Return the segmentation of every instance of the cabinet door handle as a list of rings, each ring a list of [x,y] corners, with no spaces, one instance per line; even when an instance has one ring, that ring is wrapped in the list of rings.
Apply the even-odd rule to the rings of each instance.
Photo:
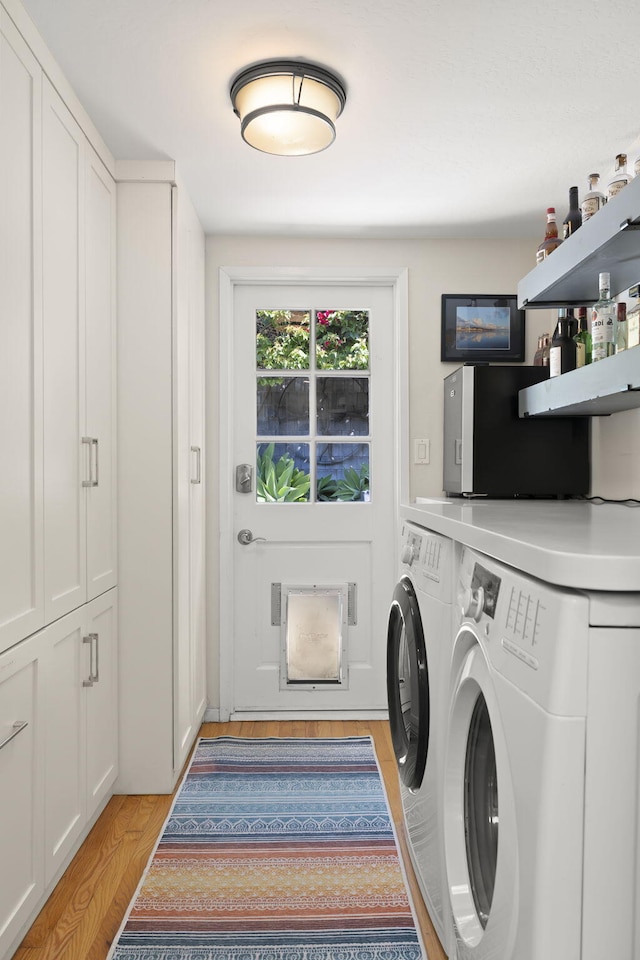
[[[0,750],[6,745],[24,729],[28,726],[28,721],[16,721],[12,724],[11,731],[0,743]]]
[[[197,467],[196,474],[195,478],[192,477],[190,481],[193,484],[201,484],[201,448],[198,446],[191,446],[191,452],[196,454],[197,458]]]
[[[90,644],[90,654],[89,675],[88,679],[83,680],[83,687],[91,687],[95,683],[99,682],[99,633],[90,633],[83,637],[83,644]],[[95,672],[94,669],[94,655],[95,657]]]
[[[90,437],[82,437],[82,443],[89,445],[89,479],[82,481],[82,487],[94,487],[99,485],[99,457],[98,453],[99,447],[99,443],[98,438]],[[95,478],[94,480],[93,467],[95,461]],[[93,452],[95,449],[95,456]]]

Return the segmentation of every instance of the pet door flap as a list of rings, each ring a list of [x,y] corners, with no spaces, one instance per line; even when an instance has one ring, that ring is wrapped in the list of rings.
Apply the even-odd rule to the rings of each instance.
[[[285,679],[287,684],[340,684],[342,680],[343,622],[344,610],[344,589],[315,587],[311,588],[288,588],[286,596],[286,621],[284,628]]]

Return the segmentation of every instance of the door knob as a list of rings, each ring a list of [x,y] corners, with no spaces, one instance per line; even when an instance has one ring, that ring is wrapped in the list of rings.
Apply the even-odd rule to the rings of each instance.
[[[238,542],[242,545],[248,545],[254,542],[261,541],[265,541],[266,543],[266,538],[262,537],[254,537],[251,530],[246,528],[239,531],[237,538]]]

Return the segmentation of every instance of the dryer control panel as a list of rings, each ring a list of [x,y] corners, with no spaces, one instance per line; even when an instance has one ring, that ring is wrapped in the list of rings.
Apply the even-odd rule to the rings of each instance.
[[[453,545],[450,539],[406,521],[402,524],[400,556],[401,565],[410,573],[416,588],[447,603],[451,602],[452,567]]]

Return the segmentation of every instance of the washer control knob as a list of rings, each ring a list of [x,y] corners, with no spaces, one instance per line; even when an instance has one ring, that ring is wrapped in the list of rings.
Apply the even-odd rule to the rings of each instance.
[[[414,559],[414,546],[410,543],[406,543],[402,546],[401,555],[401,563],[407,565],[411,565]]]
[[[464,593],[462,600],[462,612],[463,616],[472,619],[478,623],[483,613],[484,598],[484,592],[482,586],[475,590],[468,588]]]

